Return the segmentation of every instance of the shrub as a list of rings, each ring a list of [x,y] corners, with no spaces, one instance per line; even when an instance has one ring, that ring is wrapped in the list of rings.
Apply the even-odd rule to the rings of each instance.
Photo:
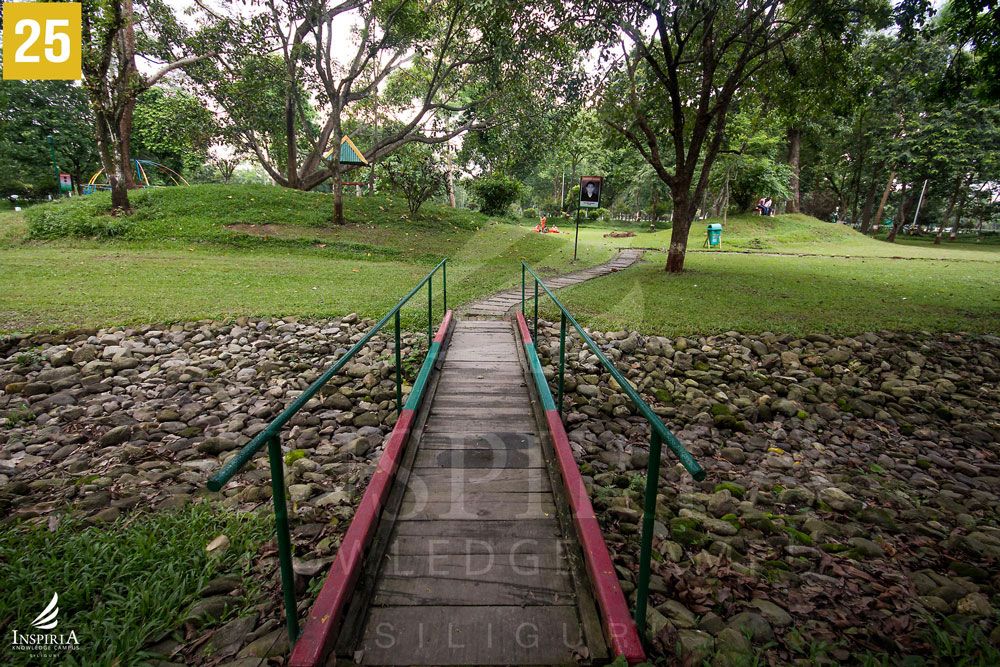
[[[90,195],[85,202],[65,200],[43,206],[33,207],[26,212],[28,223],[29,237],[33,239],[50,239],[70,237],[106,239],[121,237],[127,234],[134,223],[127,217],[115,217],[100,210],[103,203],[109,207],[110,201],[107,192],[94,195]]]
[[[522,214],[523,218],[529,219],[533,219],[538,217],[537,209],[532,208],[523,209]]]
[[[414,144],[409,144],[398,150],[383,161],[379,166],[381,173],[386,177],[394,191],[402,193],[406,200],[411,217],[416,217],[420,206],[443,189],[446,179],[446,174],[432,147]]]
[[[521,189],[520,183],[514,179],[502,174],[494,174],[473,180],[472,189],[478,200],[482,212],[487,215],[505,215],[508,209],[519,197]]]

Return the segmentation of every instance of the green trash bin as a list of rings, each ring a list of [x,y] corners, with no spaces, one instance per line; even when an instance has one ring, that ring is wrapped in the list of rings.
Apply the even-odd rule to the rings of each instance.
[[[714,223],[707,226],[707,230],[706,245],[711,248],[716,248],[721,247],[721,243],[722,225],[719,223]]]

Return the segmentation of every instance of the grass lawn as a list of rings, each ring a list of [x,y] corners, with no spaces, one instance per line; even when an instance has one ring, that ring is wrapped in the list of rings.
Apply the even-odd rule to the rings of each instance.
[[[78,522],[64,520],[51,530],[44,524],[23,523],[5,526],[0,535],[0,607],[4,619],[32,619],[45,607],[54,593],[58,593],[59,624],[57,632],[67,635],[72,629],[78,637],[79,649],[63,656],[41,659],[62,664],[91,665],[139,664],[144,662],[143,646],[177,628],[195,599],[212,578],[222,574],[245,578],[259,560],[259,552],[274,528],[268,514],[240,514],[216,511],[211,505],[200,503],[182,510],[136,515],[105,527],[88,527]],[[6,640],[0,652],[0,663],[7,665],[39,664],[40,656],[28,651],[13,651]],[[235,597],[225,617],[233,616],[260,603],[261,591],[248,591],[242,600]],[[205,546],[221,533],[230,538],[230,547],[215,555],[206,554]],[[21,634],[38,630],[15,627]]]
[[[560,297],[578,319],[599,330],[629,328],[666,335],[689,335],[728,331],[805,333],[818,332],[849,334],[879,329],[997,331],[1000,320],[1000,267],[975,261],[907,261],[876,258],[794,257],[700,253],[688,255],[682,275],[667,275],[663,270],[665,254],[648,253],[642,265],[561,291]],[[555,308],[546,308],[547,315],[556,316]]]
[[[516,284],[521,258],[552,273],[571,269],[572,239],[532,233],[516,225],[494,221],[476,213],[428,205],[419,221],[407,221],[403,203],[384,197],[346,199],[350,224],[340,228],[328,225],[330,195],[289,191],[281,188],[198,186],[135,193],[136,212],[122,222],[104,214],[100,200],[89,198],[35,208],[26,215],[0,212],[0,327],[0,331],[252,316],[335,316],[353,312],[372,317],[382,315],[444,256],[449,256],[449,306]],[[596,242],[580,247],[580,264],[605,262],[614,252],[611,244]],[[421,293],[404,314],[411,327],[426,317],[426,295]],[[441,305],[440,279],[435,283],[435,302]],[[255,233],[225,229],[235,223]],[[53,240],[26,239],[30,232]]]
[[[955,242],[934,246],[931,239],[919,239],[900,236],[895,244],[868,238],[847,226],[823,222],[805,215],[790,214],[771,217],[747,215],[730,216],[723,228],[723,250],[764,254],[810,254],[867,257],[979,260],[989,262],[1000,262],[1000,243]],[[635,237],[615,239],[603,239],[609,229],[593,223],[586,223],[581,226],[581,240],[595,241],[602,240],[619,247],[638,247],[665,250],[669,246],[671,230],[662,230],[652,233],[643,228],[630,227],[638,233]],[[722,220],[713,218],[694,223],[689,234],[689,252],[715,252],[703,248],[707,225]],[[565,229],[572,231],[571,223]]]
[[[403,202],[389,197],[346,197],[347,226],[330,225],[331,196],[272,187],[206,185],[133,192],[134,213],[126,218],[111,218],[106,194],[31,207],[21,214],[0,210],[0,332],[248,316],[335,316],[354,311],[373,318],[384,313],[443,256],[449,256],[449,305],[454,306],[516,284],[522,258],[546,275],[606,261],[618,247],[666,248],[671,231],[641,231],[631,238],[605,238],[612,229],[589,221],[581,226],[578,264],[572,265],[573,223],[563,222],[561,235],[531,233],[535,221],[498,221],[470,211],[425,204],[419,220],[410,220]],[[908,238],[894,245],[864,237],[846,226],[825,223],[801,214],[771,217],[735,216],[728,219],[722,237],[726,252],[702,251],[705,220],[693,227],[685,274],[669,277],[662,272],[665,255],[650,251],[645,264],[566,291],[563,296],[581,320],[597,328],[632,328],[651,333],[699,333],[718,331],[854,332],[884,328],[996,331],[1000,302],[1000,244],[946,243],[941,246]],[[403,314],[408,326],[417,327],[426,316],[426,297],[422,293]],[[435,304],[441,305],[440,282],[435,283]]]

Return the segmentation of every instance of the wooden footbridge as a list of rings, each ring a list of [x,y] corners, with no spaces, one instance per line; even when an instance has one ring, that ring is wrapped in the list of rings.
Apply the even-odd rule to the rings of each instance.
[[[294,647],[289,662],[298,667],[344,663],[372,665],[505,665],[604,664],[621,655],[631,664],[645,659],[638,628],[645,627],[654,507],[661,445],[665,441],[695,478],[705,477],[703,471],[529,267],[522,267],[521,309],[511,320],[491,314],[510,299],[492,298],[467,310],[491,319],[454,318],[444,293],[444,314],[411,392],[403,404],[399,357],[399,309],[426,283],[430,318],[433,276],[440,269],[446,287],[446,265],[443,261],[358,343],[209,481],[210,488],[218,490],[259,450],[268,445],[288,631]],[[284,496],[279,429],[391,318],[396,318],[398,420],[300,635],[298,626]],[[571,323],[651,424],[650,461],[635,617],[631,615],[575,461],[560,416],[566,330]],[[535,350],[539,286],[562,310],[557,401],[552,395]],[[533,281],[534,331],[525,317],[527,276]],[[598,276],[635,261],[634,254],[589,271]]]

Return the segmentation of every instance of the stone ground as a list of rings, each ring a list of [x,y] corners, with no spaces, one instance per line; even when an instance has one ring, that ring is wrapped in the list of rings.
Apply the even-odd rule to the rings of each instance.
[[[621,331],[592,335],[708,471],[707,480],[696,484],[665,449],[654,542],[654,566],[649,624],[656,636],[657,662],[692,664],[897,664],[906,656],[921,656],[930,664],[1000,664],[1000,569],[1000,338],[993,336],[879,332],[850,337],[728,334],[701,338],[659,338]],[[567,419],[570,438],[590,488],[626,594],[635,591],[643,473],[648,458],[648,428],[577,338],[567,354]],[[547,323],[540,344],[551,380],[558,351],[558,326]]]
[[[906,655],[926,655],[931,664],[957,662],[948,652],[977,664],[997,664],[1000,561],[1000,339],[990,336],[881,333],[842,338],[731,334],[695,339],[647,337],[628,332],[592,334],[708,471],[707,481],[696,484],[664,454],[649,621],[656,636],[656,662],[666,664],[893,664]],[[211,498],[229,509],[270,511],[267,459],[259,457],[219,495],[206,491],[204,480],[373,324],[351,316],[329,321],[258,320],[88,331],[0,339],[0,512],[11,520],[43,521],[68,511],[95,523]],[[285,429],[302,611],[334,553],[395,416],[391,345],[377,338],[352,367]],[[569,431],[627,593],[634,589],[647,428],[576,339],[568,356],[567,397]],[[263,546],[257,569],[266,596],[251,615],[165,638],[154,647],[171,664],[236,664],[247,667],[285,652],[274,542]],[[193,619],[226,608],[216,603],[246,583],[220,576],[187,613]],[[414,373],[426,342],[421,334],[404,337],[405,369]],[[547,323],[540,326],[540,353],[550,356],[559,331]]]
[[[95,524],[113,521],[130,513],[175,508],[207,498],[231,510],[255,510],[270,516],[270,477],[266,456],[259,456],[218,495],[206,490],[205,480],[257,433],[375,323],[351,315],[331,321],[244,320],[226,324],[201,322],[161,327],[122,328],[0,338],[0,513],[10,520],[44,521],[68,513]],[[384,439],[395,421],[394,363],[391,340],[376,339],[285,428],[284,437],[301,610],[312,603],[305,586],[331,561],[371,472]],[[163,640],[155,649],[178,664],[215,664],[239,656],[238,665],[258,665],[261,657],[283,655],[286,647],[274,542],[263,547],[257,566],[267,597],[252,616],[234,620],[221,628]],[[246,582],[223,576],[209,585],[187,615],[200,626],[226,609],[225,599]],[[405,334],[403,339],[404,371],[415,373],[426,349],[426,336]]]

